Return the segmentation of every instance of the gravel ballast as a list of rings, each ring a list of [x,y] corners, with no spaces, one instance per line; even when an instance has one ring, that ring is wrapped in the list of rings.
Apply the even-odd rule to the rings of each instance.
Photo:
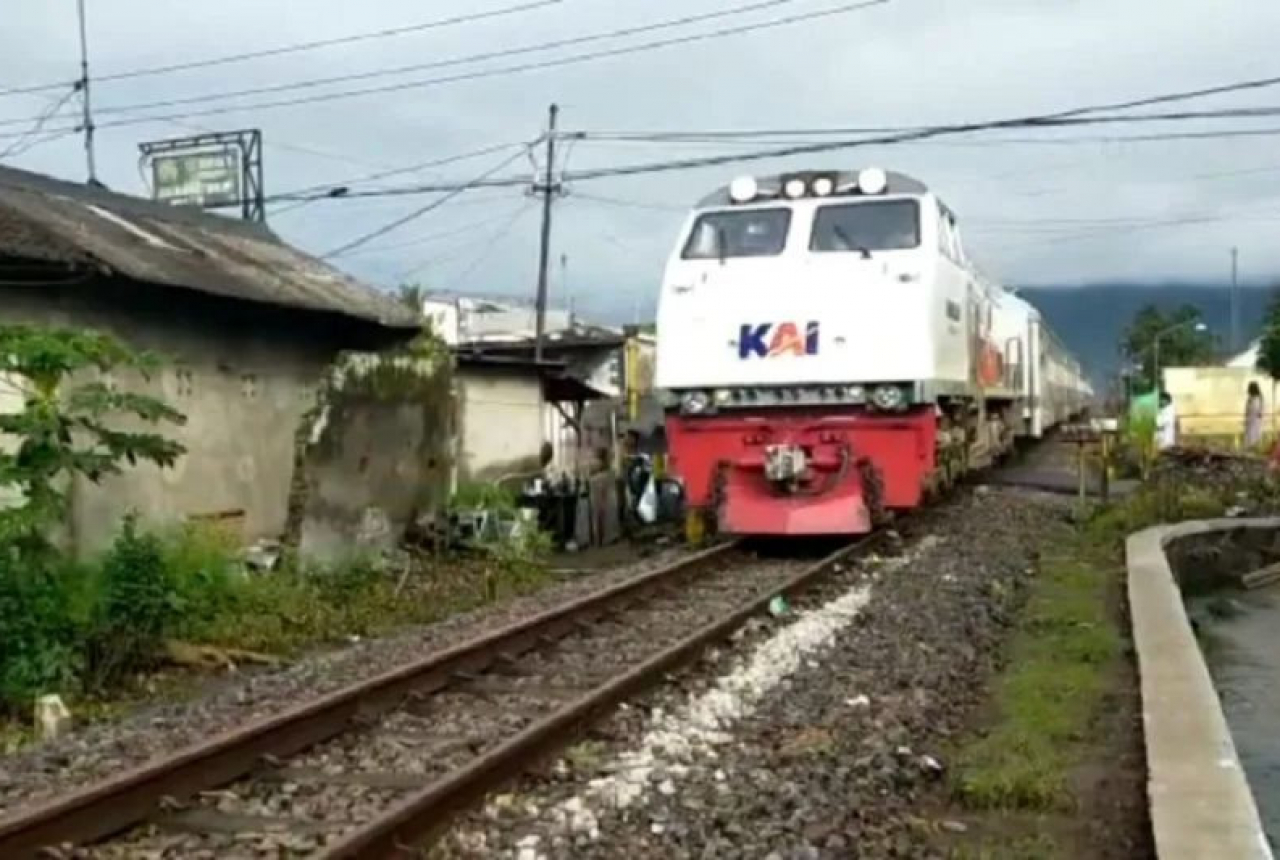
[[[920,800],[946,775],[945,749],[973,717],[1043,540],[1064,516],[1063,501],[1007,488],[970,494],[913,519],[910,536],[892,557],[864,561],[806,597],[784,617],[756,622],[729,647],[609,720],[541,777],[528,779],[462,820],[437,849],[438,856],[538,858],[581,857],[739,857],[782,858],[930,856],[929,829],[947,824],[920,820]]]
[[[612,584],[671,563],[690,554],[682,549],[666,549],[640,561],[560,582],[514,600],[477,609],[428,626],[312,655],[280,669],[260,670],[211,682],[203,695],[142,708],[122,720],[92,724],[58,740],[29,747],[0,758],[0,817],[74,786],[82,786],[256,720],[285,710],[302,702],[421,658],[424,654],[449,647]]]

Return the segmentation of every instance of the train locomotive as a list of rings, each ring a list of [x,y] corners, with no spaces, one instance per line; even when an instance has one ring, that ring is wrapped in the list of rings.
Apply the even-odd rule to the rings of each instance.
[[[910,176],[873,167],[858,171],[805,171],[767,177],[741,177],[702,200],[689,215],[666,268],[659,305],[656,383],[664,398],[670,470],[682,482],[688,511],[722,533],[738,535],[834,535],[868,533],[891,512],[916,508],[969,472],[992,464],[1013,450],[1019,439],[1035,439],[1081,412],[1093,394],[1080,366],[1028,302],[981,274],[965,252],[956,216],[934,192]]]

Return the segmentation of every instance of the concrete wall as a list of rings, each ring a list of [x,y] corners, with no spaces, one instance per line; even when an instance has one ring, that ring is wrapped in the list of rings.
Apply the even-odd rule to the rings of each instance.
[[[290,536],[305,557],[338,558],[353,551],[393,549],[407,526],[420,515],[441,510],[449,498],[453,441],[451,376],[448,356],[441,354],[435,361],[361,355],[343,364],[320,395],[317,410],[308,416],[298,434],[306,439],[299,452]]]
[[[1264,432],[1274,433],[1277,425],[1276,398],[1280,391],[1267,376],[1247,367],[1179,367],[1165,369],[1162,374],[1165,386],[1173,399],[1181,421],[1182,434],[1194,436],[1229,436],[1237,438],[1242,436],[1247,385],[1252,381],[1257,382],[1263,393],[1265,403]]]
[[[1150,810],[1156,854],[1161,860],[1201,860],[1215,858],[1268,860],[1272,858],[1252,794],[1241,765],[1215,689],[1184,608],[1178,584],[1165,552],[1171,541],[1216,530],[1248,528],[1276,528],[1280,520],[1218,520],[1157,527],[1129,536],[1126,547],[1127,587],[1141,689]]]
[[[538,375],[533,369],[465,363],[456,370],[457,422],[458,445],[457,478],[460,483],[492,481],[507,475],[539,471],[542,444],[548,440],[544,435],[542,384]]]
[[[92,551],[109,543],[124,513],[133,508],[150,522],[173,522],[189,516],[211,516],[242,510],[244,539],[278,536],[285,528],[294,463],[295,435],[301,417],[312,407],[316,388],[340,347],[372,346],[376,337],[363,328],[357,333],[344,318],[279,311],[267,307],[222,301],[196,293],[102,280],[90,285],[0,289],[0,321],[92,328],[114,334],[133,346],[161,353],[169,362],[150,382],[131,375],[115,379],[116,384],[161,397],[188,417],[185,426],[163,428],[166,434],[187,446],[188,452],[171,470],[141,464],[97,485],[81,480],[73,490],[68,539],[79,551]]]

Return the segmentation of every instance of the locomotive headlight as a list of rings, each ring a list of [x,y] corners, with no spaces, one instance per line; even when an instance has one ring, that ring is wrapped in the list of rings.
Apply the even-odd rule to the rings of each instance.
[[[812,192],[815,196],[823,197],[828,196],[834,192],[835,188],[834,181],[829,177],[819,177],[813,181],[811,188]]]
[[[729,188],[729,194],[732,201],[736,203],[748,203],[758,195],[758,185],[754,177],[744,175],[733,180]]]
[[[803,197],[806,191],[806,185],[803,179],[798,178],[794,178],[787,181],[784,186],[784,194],[790,199],[797,199]]]
[[[856,403],[860,403],[865,401],[865,389],[860,385],[850,385],[845,392],[850,400]]]
[[[714,394],[714,399],[717,404],[722,405],[729,402],[733,397],[734,392],[729,389],[717,389]]]
[[[891,411],[901,408],[905,402],[905,396],[901,387],[894,385],[879,385],[872,390],[871,401],[877,408],[886,411]]]
[[[681,400],[681,411],[691,414],[700,414],[706,412],[710,404],[710,399],[705,391],[693,391],[684,393]]]
[[[862,193],[870,195],[880,194],[886,190],[888,182],[887,176],[884,171],[878,168],[868,168],[861,171],[858,175],[858,188]]]

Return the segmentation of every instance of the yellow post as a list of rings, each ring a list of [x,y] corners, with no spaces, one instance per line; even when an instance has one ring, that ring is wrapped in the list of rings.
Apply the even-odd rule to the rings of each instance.
[[[696,546],[701,544],[705,539],[705,525],[702,509],[687,509],[685,524],[685,537],[688,544]]]

